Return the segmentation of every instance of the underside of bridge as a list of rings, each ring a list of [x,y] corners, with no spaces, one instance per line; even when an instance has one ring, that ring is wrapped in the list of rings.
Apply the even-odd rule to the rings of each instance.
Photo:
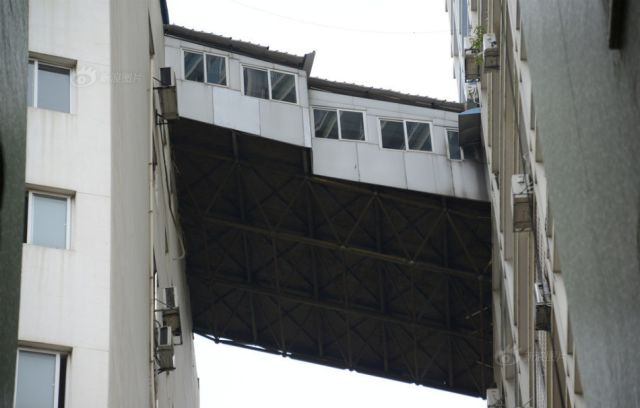
[[[490,204],[316,176],[311,173],[310,150],[181,118],[171,125],[171,145],[176,177],[179,218],[185,239],[187,272],[194,331],[215,341],[288,356],[292,358],[479,397],[492,383],[491,243]]]

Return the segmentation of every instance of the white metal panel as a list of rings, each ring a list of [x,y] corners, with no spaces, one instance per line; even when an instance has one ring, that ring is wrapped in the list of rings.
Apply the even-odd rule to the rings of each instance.
[[[453,181],[451,167],[451,161],[444,156],[438,155],[434,155],[433,159],[434,165],[434,173],[436,180],[436,189],[434,193],[443,195],[454,196]]]
[[[292,104],[258,99],[260,108],[260,135],[272,139],[301,146],[304,146],[304,141],[302,107]],[[250,97],[243,97],[246,99],[252,98]]]
[[[366,142],[378,145],[380,144],[380,130],[378,117],[371,115],[367,112],[368,113],[365,118],[366,134]]]
[[[213,123],[216,125],[258,135],[260,132],[260,113],[259,100],[255,98],[245,97],[240,92],[221,87],[213,87],[213,94],[214,114]]]
[[[439,170],[436,166],[435,154],[414,152],[405,152],[405,162],[407,183],[408,189],[413,190],[431,193],[437,192],[436,173]]]
[[[357,143],[358,160],[358,164],[360,171],[360,180],[363,182],[394,187],[401,188],[407,188],[406,176],[405,175],[404,154],[402,151],[384,150],[380,149],[378,145],[374,145],[365,143]]]
[[[357,143],[336,140],[330,139],[314,138],[312,142],[313,173],[319,175],[354,181],[359,181],[358,159],[356,149]]]
[[[482,164],[476,161],[470,160],[466,160],[462,161],[450,161],[452,174],[453,186],[456,196],[466,198],[478,200],[488,200],[488,196],[486,190],[486,184]]]
[[[240,91],[241,89],[242,74],[240,62],[234,58],[229,58],[228,64],[229,72],[227,73],[229,81],[228,82],[230,88],[236,90]]]
[[[163,66],[168,66],[173,68],[176,77],[181,79],[184,77],[183,70],[182,57],[181,52],[179,48],[171,47],[165,47],[165,65]]]
[[[213,86],[209,86],[199,82],[181,80],[177,80],[178,104],[178,110],[181,117],[187,118],[211,124],[213,123],[213,105],[212,92]]]
[[[304,146],[307,147],[312,147],[312,142],[311,137],[312,139],[311,120],[311,114],[309,109],[302,109],[303,120]]]
[[[432,143],[432,149],[433,153],[443,156],[447,156],[446,131],[445,127],[439,126],[431,126],[432,135],[431,139]]]

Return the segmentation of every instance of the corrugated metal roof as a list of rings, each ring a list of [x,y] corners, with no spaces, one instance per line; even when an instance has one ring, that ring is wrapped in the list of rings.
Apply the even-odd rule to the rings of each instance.
[[[315,55],[315,51],[302,56],[287,53],[283,52],[270,50],[268,46],[264,46],[214,34],[190,29],[180,26],[168,24],[165,27],[165,35],[182,39],[191,42],[262,60],[298,69],[305,70],[309,75]]]
[[[302,56],[272,50],[268,47],[210,33],[198,31],[175,25],[167,24],[165,28],[165,35],[222,50],[306,71],[309,76],[315,55],[315,51]],[[458,113],[464,111],[464,105],[460,103],[441,100],[424,96],[408,94],[395,91],[327,80],[318,78],[308,78],[308,88],[340,94],[428,108],[454,112]]]
[[[448,111],[458,113],[464,111],[464,104],[417,95],[408,94],[390,90],[370,87],[348,83],[338,82],[317,78],[309,78],[308,83],[309,89],[325,91],[340,94],[364,98],[415,106]]]

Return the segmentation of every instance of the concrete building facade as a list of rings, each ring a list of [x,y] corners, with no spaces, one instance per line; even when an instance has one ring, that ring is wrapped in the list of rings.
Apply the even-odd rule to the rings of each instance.
[[[185,292],[179,229],[172,214],[175,204],[170,192],[171,169],[163,138],[166,131],[157,95],[159,68],[164,64],[163,15],[166,21],[166,5],[160,1],[140,2],[112,1],[99,3],[34,1],[29,2],[29,64],[26,165],[26,227],[23,253],[15,402],[15,406],[87,407],[198,406],[198,388],[190,323],[188,297]],[[175,346],[175,371],[162,371],[158,361],[158,324],[162,324],[163,289],[170,286],[176,289],[183,326],[179,344]]]
[[[460,148],[457,130],[461,104],[309,78],[314,53],[301,57],[271,51],[255,45],[164,24],[168,22],[165,2],[104,2],[90,8],[32,0],[29,5],[29,42],[25,212],[25,228],[14,406],[84,407],[198,406],[198,383],[193,346],[192,314],[186,268],[187,249],[178,204],[178,177],[175,173],[170,131],[181,132],[174,119],[308,149],[313,177],[321,177],[452,198],[462,210],[467,202],[487,203],[485,171],[477,150]],[[453,376],[462,376],[457,386],[466,393],[478,393],[475,388],[486,367],[474,358],[470,370],[463,357],[450,363],[448,378],[438,385],[453,388]],[[482,340],[470,348],[483,357],[490,342]],[[480,306],[479,314],[463,318],[481,324],[487,307]],[[452,265],[435,270],[466,276]],[[452,333],[452,316],[448,317],[448,328],[440,331]],[[454,364],[463,367],[462,374],[454,373]],[[400,261],[413,267],[414,260]],[[476,330],[462,336],[478,336]]]
[[[506,406],[580,407],[585,406],[637,406],[639,387],[628,379],[637,377],[637,353],[629,353],[638,329],[638,277],[635,219],[637,209],[637,188],[624,181],[633,174],[630,155],[637,150],[637,87],[629,84],[637,82],[638,30],[629,17],[637,6],[613,1],[606,7],[600,2],[450,0],[446,4],[451,16],[453,43],[466,45],[464,49],[452,48],[459,88],[472,89],[477,98],[462,97],[470,107],[480,103],[482,127],[471,142],[482,144],[487,160],[490,193],[494,218],[494,318],[496,399]],[[468,38],[463,38],[458,27],[468,21]]]
[[[466,48],[453,50],[459,88],[470,90],[464,100],[470,107],[479,102],[481,108],[482,126],[472,143],[480,143],[485,153],[489,175],[488,188],[491,199],[494,231],[493,281],[494,293],[494,371],[498,399],[505,407],[578,407],[585,406],[578,367],[579,350],[574,345],[564,278],[560,266],[560,258],[548,196],[547,181],[531,95],[532,89],[519,12],[511,3],[453,0],[446,2],[451,15],[454,42],[466,44]],[[472,47],[488,39],[483,33],[496,35],[499,52],[499,67],[488,67],[492,62],[489,52]],[[463,38],[456,26],[469,23],[467,38]],[[479,99],[467,98],[468,94],[477,94]]]

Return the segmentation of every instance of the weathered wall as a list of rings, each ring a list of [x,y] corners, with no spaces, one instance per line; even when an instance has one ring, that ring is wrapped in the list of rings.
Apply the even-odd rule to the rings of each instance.
[[[114,76],[111,86],[111,191],[112,195],[111,208],[111,282],[109,385],[109,407],[149,407],[153,401],[152,390],[153,376],[151,372],[151,287],[150,234],[149,169],[150,136],[152,127],[151,102],[153,84],[151,74],[149,5],[147,1],[112,0],[110,4],[110,39],[111,71]],[[152,16],[154,23],[158,22],[160,15]]]
[[[640,406],[640,355],[636,347],[640,332],[640,223],[640,162],[638,158],[640,151],[640,109],[638,105],[640,98],[640,27],[637,23],[640,2],[629,2],[625,17],[625,43],[621,50],[608,49],[608,1],[594,0],[520,0],[539,133],[548,180],[549,198],[557,230],[563,274],[566,282],[566,289],[586,400],[589,406]]]
[[[0,327],[2,327],[0,338],[0,406],[7,407],[13,403],[19,304],[24,205],[24,179],[26,132],[27,52],[27,17],[28,4],[27,0],[7,0],[0,3],[0,59],[3,63],[3,68],[0,72],[0,94],[2,98],[0,105],[0,277]]]
[[[36,188],[57,189],[73,192],[71,200],[69,249],[60,249],[28,244],[23,245],[19,338],[22,345],[33,345],[46,350],[64,350],[69,352],[65,407],[107,407],[109,342],[108,335],[109,306],[110,198],[109,128],[107,119],[109,112],[109,80],[108,3],[96,2],[89,6],[82,0],[57,1],[43,0],[29,0],[29,51],[52,58],[59,57],[72,61],[70,96],[72,111],[68,113],[30,107],[26,110],[28,119],[25,181]],[[76,80],[81,73],[88,80],[78,87]]]

